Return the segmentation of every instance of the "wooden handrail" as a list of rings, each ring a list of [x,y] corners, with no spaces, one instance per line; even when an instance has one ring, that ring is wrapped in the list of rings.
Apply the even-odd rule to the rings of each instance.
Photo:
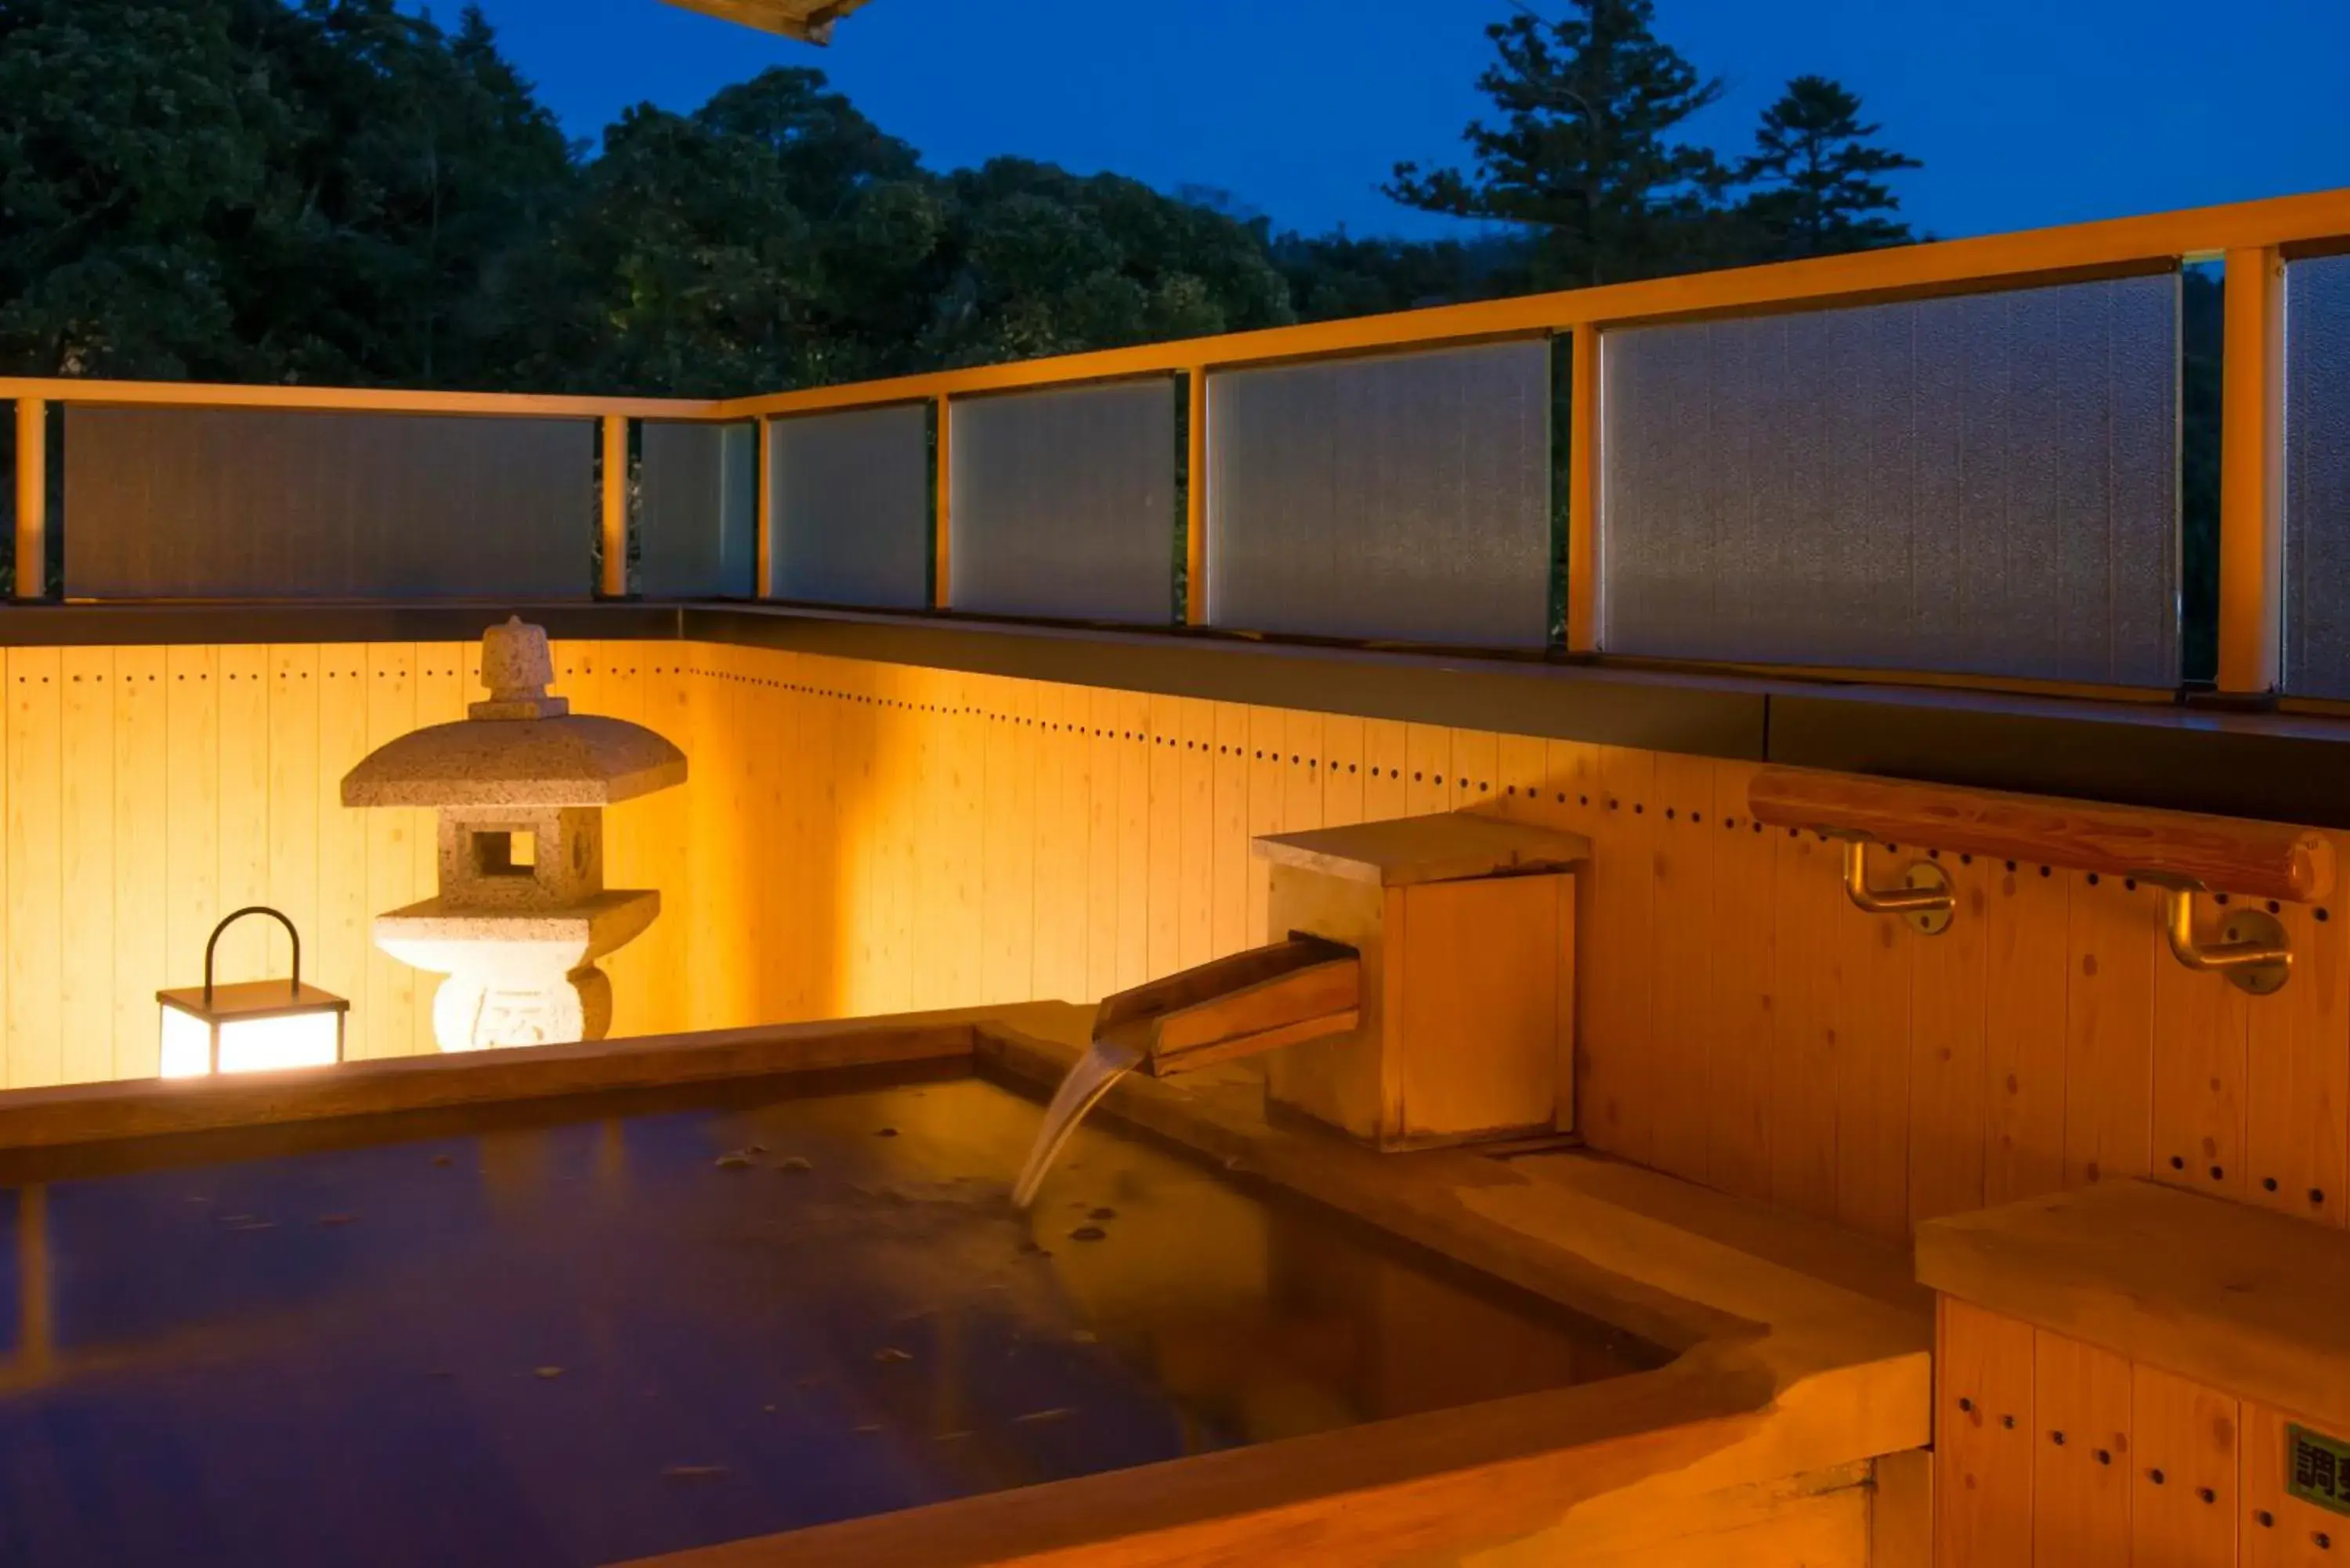
[[[1749,787],[1750,808],[1756,822],[1772,826],[1865,836],[1868,839],[2120,876],[2139,875],[2187,884],[2210,891],[2301,903],[2320,901],[2333,890],[2335,868],[2333,843],[2320,832],[2291,825],[1771,767],[1756,774]]]

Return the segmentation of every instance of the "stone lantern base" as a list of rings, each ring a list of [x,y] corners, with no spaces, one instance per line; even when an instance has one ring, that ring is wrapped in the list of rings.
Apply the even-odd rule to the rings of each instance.
[[[432,1000],[436,1040],[444,1053],[602,1039],[610,1028],[611,984],[592,961],[639,935],[660,912],[660,894],[650,890],[607,890],[571,905],[547,909],[494,911],[436,898],[378,917],[374,924],[374,940],[386,953],[413,967],[447,975]]]

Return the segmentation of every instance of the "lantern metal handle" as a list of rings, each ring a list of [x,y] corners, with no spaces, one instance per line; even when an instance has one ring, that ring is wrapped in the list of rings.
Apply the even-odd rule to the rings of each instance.
[[[207,1009],[213,1004],[214,989],[214,958],[218,941],[231,925],[247,916],[259,914],[272,917],[286,929],[292,950],[292,978],[289,983],[289,994],[298,997],[300,993],[300,940],[297,930],[288,917],[275,908],[255,905],[242,908],[224,917],[212,932],[205,948],[203,997]]]

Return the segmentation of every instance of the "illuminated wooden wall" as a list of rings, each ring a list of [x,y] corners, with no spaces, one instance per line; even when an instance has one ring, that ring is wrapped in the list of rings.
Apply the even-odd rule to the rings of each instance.
[[[2282,910],[2302,963],[2282,994],[2257,1002],[2169,961],[2152,891],[2035,866],[1945,861],[1961,898],[1952,932],[1929,940],[1846,904],[1830,845],[1753,828],[1743,809],[1750,765],[1448,729],[693,643],[560,644],[557,685],[580,709],[643,721],[687,749],[693,783],[613,813],[611,878],[663,891],[663,916],[609,963],[624,1033],[1045,998],[1084,1000],[1264,939],[1263,881],[1246,847],[1253,834],[1468,805],[1585,831],[1597,846],[1581,923],[1581,1116],[1590,1141],[1611,1153],[1891,1238],[1918,1220],[2116,1173],[2146,1174],[2337,1224],[2344,1210],[2350,992],[2342,908]],[[421,814],[345,812],[335,784],[359,754],[413,724],[458,716],[471,691],[470,645],[10,650],[5,670],[6,1082],[17,1085],[152,1071],[154,988],[199,977],[203,939],[220,910],[259,898],[283,903],[307,933],[317,981],[353,998],[355,1055],[430,1049],[426,981],[371,952],[367,919],[431,888],[431,840]],[[258,973],[259,928],[233,943],[225,974]]]
[[[884,1011],[1040,997],[1084,1000],[1264,939],[1263,881],[1246,849],[1254,834],[1456,807],[1494,810],[1587,833],[1596,845],[1580,929],[1582,1128],[1597,1147],[1723,1189],[1898,1238],[1916,1221],[2113,1174],[2145,1174],[2337,1225],[2345,1210],[2345,1135],[2350,1132],[2350,971],[2341,905],[2280,911],[2302,958],[2284,992],[2257,1001],[2169,959],[2153,890],[2062,869],[1942,857],[1961,901],[1952,931],[1930,940],[1849,907],[1831,844],[1754,828],[1744,808],[1752,765],[1442,728],[710,646],[688,682],[697,735],[729,734],[737,751],[695,750],[704,778],[743,768],[723,803],[696,792],[696,842],[760,844],[747,826],[769,814],[791,847],[769,863],[698,851],[693,952],[741,928],[787,977],[783,990],[698,998],[697,1023],[781,1004],[785,1013]],[[760,863],[806,870],[778,886],[782,909],[761,914]],[[733,878],[723,897],[704,897],[704,864]]]
[[[2350,1521],[2287,1495],[2286,1428],[2292,1416],[2015,1319],[1945,1299],[1940,1308],[1937,1360],[1937,1562],[1956,1568],[2013,1564],[2223,1568],[2324,1564],[2350,1549]]]

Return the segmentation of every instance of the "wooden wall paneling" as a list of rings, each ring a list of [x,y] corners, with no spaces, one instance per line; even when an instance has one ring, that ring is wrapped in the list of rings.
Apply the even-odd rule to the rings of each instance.
[[[2001,1568],[2032,1563],[2034,1501],[2034,1332],[2030,1325],[1943,1298],[1939,1310],[1934,1407],[1936,1542],[1935,1562],[1945,1568]]]
[[[691,1029],[717,1028],[724,1019],[728,977],[720,971],[736,967],[718,961],[733,950],[735,853],[727,830],[731,794],[737,767],[725,648],[699,642],[682,644],[678,654],[686,673],[684,687],[685,726],[694,741],[689,753],[687,845],[688,879],[695,893],[681,913],[688,967],[682,990],[684,1026]]]
[[[1838,1009],[1835,927],[1850,909],[1841,887],[1837,846],[1814,834],[1765,828],[1775,850],[1774,995],[1777,1006],[1773,1033],[1771,1104],[1772,1199],[1780,1205],[1826,1217],[1835,1214],[1838,1170]]]
[[[193,646],[171,648],[167,653],[166,709],[168,792],[168,857],[166,911],[166,964],[170,986],[201,981],[203,949],[221,911],[218,902],[218,713],[216,695],[217,649]],[[352,995],[355,1010],[361,998]]]
[[[1082,1001],[1095,1001],[1118,989],[1119,847],[1122,821],[1118,798],[1122,773],[1118,732],[1120,694],[1105,689],[1088,689],[1086,722],[1088,727],[1087,775],[1088,812],[1087,928],[1087,986]]]
[[[2062,1188],[2064,1182],[2069,989],[2074,962],[2069,944],[2072,877],[2041,875],[2039,867],[2023,863],[1983,862],[1987,879],[1984,1006],[1984,1203],[1993,1206]]]
[[[946,838],[958,818],[951,801],[958,737],[942,717],[958,691],[946,672],[885,665],[875,675],[873,787],[877,793],[869,825],[877,882],[878,932],[875,1012],[892,1012],[925,1005],[923,998],[952,996],[953,975],[943,950],[954,924],[954,894],[972,847]]]
[[[1150,979],[1151,867],[1149,704],[1147,695],[1138,692],[1114,692],[1114,728],[1118,768],[1118,928],[1117,984],[1121,990]]]
[[[2131,1558],[2131,1504],[2136,1468],[2132,1441],[2132,1368],[2126,1360],[2109,1352],[2043,1330],[2034,1331],[2033,1458],[2033,1563],[2062,1568],[2129,1568]]]
[[[16,648],[6,652],[8,936],[6,999],[8,1088],[58,1084],[63,1076],[63,1022],[58,1010],[62,972],[63,825],[61,656],[56,649]]]
[[[1178,967],[1190,969],[1216,956],[1213,937],[1217,851],[1215,840],[1216,704],[1201,699],[1181,699],[1179,705],[1180,750]]]
[[[1441,727],[1409,722],[1406,726],[1406,814],[1415,815],[1442,812],[1452,808],[1451,747],[1453,731]]]
[[[1908,1234],[1912,991],[1917,947],[1927,940],[1899,919],[1863,912],[1843,898],[1831,929],[1835,950],[1837,1182],[1836,1216],[1843,1225],[1897,1239]],[[1923,855],[1919,846],[1907,845],[1883,859],[1889,867]]]
[[[1327,715],[1323,722],[1323,795],[1321,819],[1325,826],[1348,826],[1367,820],[1365,814],[1365,782],[1364,720],[1353,716]]]
[[[218,861],[219,917],[266,900],[268,883],[268,649],[263,645],[230,645],[218,649],[214,667],[217,715],[218,816],[214,835]],[[265,919],[243,920],[223,936],[218,950],[218,977],[224,981],[241,981],[285,972],[287,955],[282,933]]]
[[[470,701],[463,660],[468,643],[424,643],[417,646],[415,724],[420,728],[463,720]],[[420,899],[435,895],[439,886],[437,813],[421,810],[414,814],[414,830],[411,841],[413,897]],[[410,1052],[427,1054],[439,1049],[432,1005],[440,977],[418,972]],[[594,644],[576,645],[592,658]],[[224,725],[224,751],[228,734]]]
[[[317,926],[306,933],[306,971],[315,971],[317,983],[349,1001],[352,1009],[346,1023],[346,1053],[355,1058],[365,1054],[367,979],[372,953],[371,921],[376,911],[369,903],[369,844],[376,810],[346,807],[341,802],[340,781],[369,752],[368,645],[324,644],[318,649],[318,742],[314,794],[318,847]]]
[[[1658,1168],[1697,1182],[1707,1179],[1711,1098],[1706,1078],[1713,963],[1721,943],[1712,921],[1719,836],[1711,827],[1714,763],[1708,758],[1659,754],[1655,761],[1655,800],[1649,806],[1653,851],[1650,1083],[1653,1126],[1650,1158]]]
[[[1548,744],[1541,738],[1503,734],[1499,739],[1496,785],[1497,808],[1501,814],[1520,820],[1546,824],[1556,819],[1544,812],[1544,787],[1548,771]]]
[[[845,1005],[846,990],[841,979],[848,950],[841,914],[854,860],[840,827],[838,746],[845,710],[832,690],[829,662],[804,657],[795,672],[795,700],[799,712],[792,763],[804,823],[796,837],[802,855],[788,870],[802,956],[795,968],[795,1010],[803,1017],[836,1016]]]
[[[1324,795],[1322,755],[1326,734],[1324,715],[1302,711],[1285,711],[1282,722],[1282,752],[1277,761],[1282,781],[1282,797],[1277,820],[1280,832],[1309,831],[1324,826]],[[1267,940],[1283,940],[1287,932],[1267,929]]]
[[[2239,1531],[2242,1568],[2334,1568],[2350,1546],[2350,1519],[2291,1496],[2286,1488],[2289,1415],[2247,1402],[2241,1411],[2241,1502]]]
[[[111,944],[115,971],[114,1075],[122,1077],[151,1076],[160,1069],[160,1025],[154,992],[178,982],[168,974],[164,898],[169,862],[167,655],[161,646],[119,648],[115,652],[112,708],[114,730],[112,802],[113,885]],[[325,930],[315,903],[305,937],[315,942]],[[313,887],[323,893],[324,878],[313,873]],[[313,793],[312,820],[317,811],[315,781],[306,781]],[[0,845],[0,867],[5,867],[5,846]]]
[[[2106,1176],[2145,1176],[2150,1166],[2152,1046],[2156,964],[2172,962],[2167,952],[2158,956],[2159,914],[2157,898],[2150,888],[2131,889],[2110,877],[2095,883],[2058,869],[2054,875],[2070,877],[2068,929],[2071,964],[2066,1007],[2066,1112],[2064,1168],[2067,1186]]]
[[[857,949],[850,963],[852,1010],[865,1015],[911,1005],[903,987],[892,981],[905,976],[904,950],[910,934],[903,923],[896,838],[902,835],[920,841],[922,804],[922,755],[918,745],[903,757],[899,754],[904,732],[896,703],[919,700],[919,691],[895,667],[843,661],[840,684],[849,701],[846,714],[854,730],[849,766],[843,778],[845,809],[854,815],[855,869],[851,883]]]
[[[1492,732],[1456,729],[1451,732],[1451,809],[1465,810],[1491,805],[1502,791],[1498,782],[1500,737]]]
[[[2345,1108],[2350,1103],[2350,968],[2349,900],[2337,894],[2323,906],[2283,905],[2280,914],[2295,954],[2293,975],[2284,990],[2250,1007],[2245,1090],[2247,1197],[2253,1202],[2338,1225],[2345,1222]]]
[[[1410,815],[1407,766],[1409,760],[1409,726],[1399,721],[1365,720],[1363,727],[1364,770],[1363,821],[1385,821]]]
[[[1181,910],[1183,889],[1183,728],[1180,699],[1151,694],[1146,700],[1149,834],[1146,964],[1149,976],[1169,975],[1181,970]]]
[[[836,792],[841,870],[832,918],[839,933],[840,955],[836,981],[839,1007],[849,1016],[879,1012],[876,946],[881,924],[879,854],[875,842],[879,792],[873,776],[877,716],[875,684],[882,667],[848,660],[830,662],[827,680],[837,715]]]
[[[1037,688],[1038,738],[1035,794],[1035,919],[1034,992],[1039,999],[1070,1001],[1083,993],[1084,834],[1083,753],[1066,725],[1071,696],[1082,702],[1084,694],[1059,683],[1043,682]]]
[[[1652,1154],[1654,1095],[1651,1001],[1656,875],[1654,861],[1655,755],[1648,753],[1606,746],[1597,750],[1591,835],[1596,848],[1587,873],[1593,889],[1578,927],[1583,949],[1577,981],[1582,998],[1577,1033],[1581,1069],[1575,1095],[1583,1133],[1595,1146],[1625,1158],[1647,1164]]]
[[[945,783],[946,833],[952,846],[946,858],[951,872],[942,984],[946,1006],[968,1006],[978,998],[983,974],[983,820],[986,808],[985,725],[980,698],[988,678],[950,672],[944,677],[942,695],[949,715],[949,772]]]
[[[2151,1080],[2152,1168],[2155,1179],[2238,1198],[2244,1193],[2245,1086],[2250,1014],[2259,1002],[2217,976],[2195,974],[2164,950],[2156,965]],[[2230,909],[2199,899],[2199,931],[2207,939],[2224,931]]]
[[[2234,1398],[2140,1363],[2133,1370],[2132,1411],[2136,1455],[2131,1475],[2132,1568],[2232,1568],[2237,1563],[2240,1405]]]
[[[748,980],[748,1023],[777,1023],[791,1019],[789,969],[798,955],[788,900],[783,892],[795,825],[785,760],[790,745],[791,714],[784,696],[782,677],[795,655],[747,648],[738,651],[738,715],[744,757],[740,850],[744,865],[745,929],[736,937],[736,950]]]
[[[1247,946],[1250,895],[1257,877],[1249,838],[1252,770],[1248,754],[1250,711],[1243,705],[1218,701],[1213,707],[1215,750],[1212,784],[1212,866],[1213,891],[1211,925],[1211,956],[1224,956]]]
[[[266,896],[265,901],[288,914],[306,942],[305,980],[317,984],[315,943],[319,933],[319,814],[322,805],[317,786],[321,708],[320,649],[315,644],[273,645],[266,649],[268,680]]]
[[[649,1033],[654,1014],[653,966],[667,927],[680,919],[679,893],[660,884],[653,869],[654,846],[651,827],[656,813],[668,809],[655,794],[623,803],[605,812],[606,885],[618,888],[654,888],[662,894],[661,908],[652,925],[633,942],[598,962],[612,982],[614,1013],[611,1033],[616,1038]],[[646,685],[652,649],[649,646],[615,640],[599,644],[594,712],[631,722],[644,723]],[[481,689],[470,678],[466,684],[467,701],[473,701]],[[694,761],[688,758],[689,776]]]
[[[1705,1003],[1703,1085],[1707,1106],[1707,1182],[1752,1199],[1769,1199],[1772,1175],[1772,1085],[1776,1014],[1773,955],[1776,920],[1774,871],[1779,836],[1762,828],[1747,815],[1746,793],[1753,765],[1724,761],[1714,763],[1711,804],[1703,830],[1716,840],[1711,908],[1702,922],[1713,945]]]
[[[1948,929],[1929,939],[1903,929],[1913,952],[1909,1018],[1908,1223],[1984,1207],[1985,1127],[1987,1081],[1985,1023],[1991,868],[1976,857],[1944,852],[1936,860],[1950,878],[1956,915]]]
[[[1282,759],[1286,738],[1284,711],[1276,708],[1252,707],[1247,710],[1248,786],[1247,839],[1282,831],[1286,797]],[[1248,856],[1244,946],[1262,946],[1267,940],[1268,869],[1265,862],[1256,859],[1248,844],[1242,845],[1242,852]]]
[[[416,1035],[415,1015],[420,1001],[428,1005],[437,981],[369,946],[364,995],[365,1024],[354,1028],[354,1056],[383,1056],[408,1053]],[[367,908],[370,917],[404,906],[421,897],[416,886],[414,840],[421,828],[431,829],[431,815],[421,808],[372,808],[363,813],[367,825]],[[380,643],[368,645],[365,689],[369,748],[379,747],[415,729],[417,644]],[[353,997],[355,1012],[363,999]]]
[[[764,1008],[761,957],[773,950],[762,893],[762,867],[771,849],[771,827],[765,797],[765,771],[762,761],[764,709],[758,669],[764,657],[763,650],[734,645],[719,645],[727,682],[723,696],[731,764],[722,845],[733,920],[717,933],[719,945],[702,958],[703,972],[722,971],[725,1002],[721,1013],[730,1026],[760,1023],[772,1015]]]
[[[704,766],[690,728],[684,644],[646,644],[639,659],[638,721],[670,741],[687,754],[689,774],[686,785],[650,795],[626,808],[633,815],[639,885],[657,888],[664,895],[661,916],[619,957],[634,967],[639,1001],[635,1010],[639,1032],[657,1032],[685,1027],[691,896],[690,836],[694,792]],[[616,1002],[616,1013],[628,1006]]]
[[[114,756],[114,649],[67,648],[60,657],[61,965],[58,1008],[62,1024],[60,1073],[66,1082],[95,1082],[114,1075],[117,981],[115,975]]]
[[[775,660],[773,694],[778,723],[769,762],[775,774],[779,813],[777,852],[772,858],[768,896],[777,909],[779,1017],[795,1023],[816,1016],[812,1002],[817,968],[828,961],[827,937],[809,917],[816,887],[828,888],[832,874],[828,848],[814,839],[816,801],[829,781],[818,776],[815,764],[818,709],[804,690],[810,656],[795,654]]]
[[[1026,1002],[1033,997],[1036,920],[1034,824],[1036,812],[1036,686],[1031,681],[1005,679],[995,681],[987,726],[986,769],[983,791],[987,839],[984,876],[985,940],[990,964],[983,977],[983,998],[989,1002]]]

